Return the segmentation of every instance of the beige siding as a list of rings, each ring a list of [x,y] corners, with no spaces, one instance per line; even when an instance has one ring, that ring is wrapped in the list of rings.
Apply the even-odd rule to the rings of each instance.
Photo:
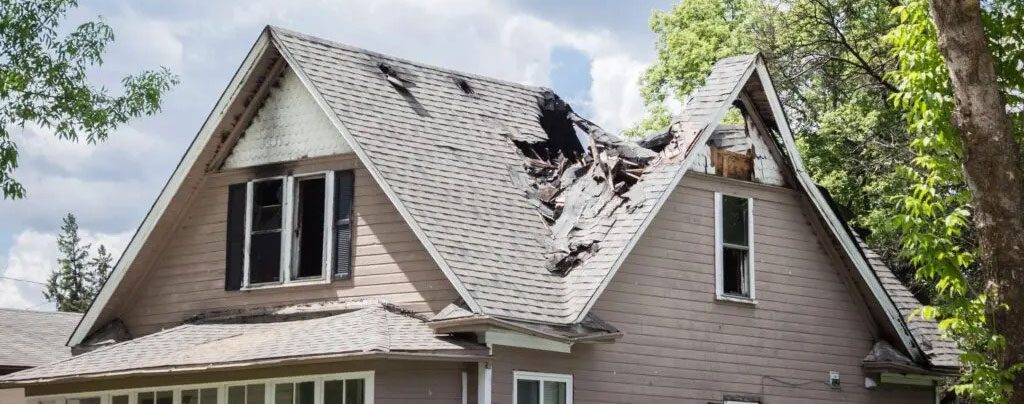
[[[574,374],[576,403],[697,403],[720,402],[724,395],[759,396],[763,403],[928,403],[930,391],[871,392],[865,389],[860,362],[873,344],[872,328],[862,305],[844,284],[840,267],[819,242],[794,191],[692,174],[685,177],[597,303],[594,312],[622,330],[626,335],[615,344],[574,346],[572,355],[501,348],[495,351],[494,404],[511,402],[513,369]],[[755,198],[755,245],[757,306],[715,300],[713,191]],[[824,385],[830,370],[841,371],[843,389],[836,392]]]
[[[295,366],[281,366],[261,369],[211,372],[182,375],[136,377],[86,383],[60,384],[28,388],[27,395],[34,396],[169,386],[228,382],[246,380],[299,377],[303,375],[327,374],[366,371],[374,371],[375,404],[398,404],[412,402],[423,404],[454,404],[461,403],[462,392],[461,373],[467,370],[471,376],[477,367],[475,363],[411,361],[401,360],[379,360],[329,363]]]
[[[260,305],[285,304],[330,298],[352,298],[379,297],[408,306],[418,312],[436,312],[458,297],[456,292],[383,192],[353,155],[307,160],[291,168],[295,173],[356,168],[354,212],[354,279],[323,285],[294,286],[246,291],[224,291],[227,189],[229,185],[256,177],[255,170],[238,170],[211,175],[202,185],[187,212],[143,280],[135,290],[121,317],[135,337],[177,324],[198,312]]]

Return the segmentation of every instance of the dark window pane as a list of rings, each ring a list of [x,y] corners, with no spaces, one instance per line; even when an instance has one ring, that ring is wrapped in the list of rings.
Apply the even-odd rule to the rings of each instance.
[[[265,392],[266,390],[264,384],[252,384],[246,386],[246,404],[264,404],[265,400]]]
[[[516,387],[517,399],[517,404],[540,404],[540,382],[535,380],[525,380],[521,379],[517,381]]]
[[[269,282],[276,282],[280,280],[281,238],[281,234],[279,233],[266,233],[252,234],[250,239],[249,282],[253,284]]]
[[[137,404],[155,404],[155,394],[152,392],[144,392],[142,393],[138,393],[137,400]],[[68,403],[71,404],[73,403]]]
[[[314,382],[304,382],[296,384],[296,389],[295,404],[314,404]]]
[[[207,388],[201,390],[200,393],[201,404],[217,404],[218,398],[218,392],[217,388]]]
[[[173,391],[157,391],[156,394],[156,404],[173,404]]]
[[[233,386],[228,388],[227,404],[245,404],[245,386]]]
[[[346,381],[345,398],[346,396],[345,404],[365,404],[365,379],[352,379]]]
[[[276,384],[275,389],[275,395],[274,404],[293,404],[294,394],[294,385],[291,383],[284,383],[282,384]]]
[[[338,381],[324,381],[324,404],[344,404],[344,381],[336,380]]]
[[[723,247],[723,272],[722,276],[723,286],[723,291],[725,294],[744,297],[749,297],[749,291],[747,286],[748,278],[748,251],[729,247]]]
[[[83,398],[79,398],[69,399],[67,401],[68,404],[100,404],[101,402],[100,397],[87,397]]]
[[[131,398],[127,395],[115,395],[117,396],[112,396],[111,400],[112,404],[128,404],[129,402],[129,398]]]
[[[559,382],[545,381],[543,384],[543,388],[544,404],[566,404],[567,396],[567,385],[563,382]]]
[[[316,178],[298,181],[298,203],[295,222],[298,227],[295,232],[296,239],[293,247],[298,261],[296,273],[298,277],[314,277],[322,275],[325,216],[325,178]]]
[[[281,228],[282,196],[283,180],[258,181],[253,183],[252,214],[253,214],[252,227],[253,232],[273,230],[278,230]]]
[[[199,391],[194,389],[190,390],[181,390],[181,404],[200,404],[199,397]]]
[[[746,246],[748,245],[748,216],[747,212],[748,202],[747,198],[740,198],[722,195],[722,214],[723,238],[724,243]]]

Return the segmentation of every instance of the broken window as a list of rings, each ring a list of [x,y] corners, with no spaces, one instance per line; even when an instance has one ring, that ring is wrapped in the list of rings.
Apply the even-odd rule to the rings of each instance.
[[[747,299],[752,300],[754,296],[753,262],[752,199],[732,196],[716,193],[716,263],[717,293],[718,297]]]
[[[263,180],[254,181],[251,186],[251,217],[250,221],[251,225],[249,244],[249,284],[256,284],[280,281],[281,251],[281,244],[284,178],[279,178]]]
[[[327,224],[326,219],[328,215],[326,208],[326,175],[321,174],[313,176],[296,178],[293,227],[292,258],[292,279],[297,279],[322,277],[324,273],[325,230]]]
[[[335,172],[324,172],[259,179],[229,187],[228,228],[228,242],[225,281],[225,290],[293,282],[330,281],[333,267],[335,274],[350,274],[351,210],[353,194],[351,170]],[[342,224],[335,224],[334,219],[344,219]],[[348,179],[338,183],[334,179]],[[334,276],[340,280],[348,277]],[[342,188],[344,192],[334,192]]]

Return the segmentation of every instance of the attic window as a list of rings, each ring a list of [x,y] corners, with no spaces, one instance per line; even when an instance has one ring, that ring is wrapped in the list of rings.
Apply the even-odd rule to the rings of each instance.
[[[466,79],[456,77],[454,79],[455,83],[465,95],[474,95],[475,92],[470,83]]]

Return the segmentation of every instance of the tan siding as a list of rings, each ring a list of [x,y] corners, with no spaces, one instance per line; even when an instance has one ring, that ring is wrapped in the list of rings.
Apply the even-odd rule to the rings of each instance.
[[[898,391],[874,392],[864,389],[860,363],[874,341],[863,303],[851,294],[841,276],[841,265],[834,262],[817,237],[801,207],[798,194],[791,190],[746,184],[693,174],[686,176],[596,304],[595,313],[621,329],[626,335],[615,344],[574,346],[572,355],[503,348],[495,350],[494,404],[511,402],[514,369],[574,374],[576,403],[697,403],[720,402],[724,395],[759,396],[763,403],[928,403],[932,395],[926,391]],[[713,192],[717,190],[755,198],[755,258],[757,306],[715,301]],[[824,384],[830,370],[841,371],[843,390],[834,392]]]
[[[226,173],[213,174],[202,184],[192,205],[142,282],[135,290],[122,318],[134,336],[144,335],[178,323],[199,312],[259,305],[295,303],[328,298],[381,297],[393,302],[406,305],[419,312],[436,312],[458,297],[456,292],[386,196],[352,154],[346,156],[308,160],[291,168],[295,173],[356,168],[354,215],[354,276],[352,280],[336,282],[326,285],[310,285],[246,291],[224,291],[224,273],[227,188],[230,184],[245,181],[256,176],[253,170],[237,170]]]

